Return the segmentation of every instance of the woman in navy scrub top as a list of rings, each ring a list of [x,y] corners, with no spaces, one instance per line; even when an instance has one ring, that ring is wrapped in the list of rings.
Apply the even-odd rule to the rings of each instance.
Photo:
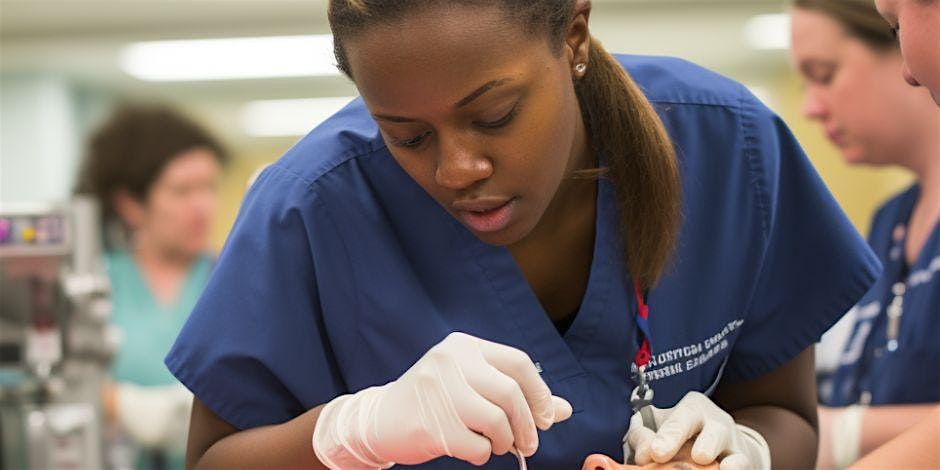
[[[940,168],[940,112],[924,88],[911,88],[901,76],[903,63],[896,39],[886,27],[872,3],[864,0],[798,0],[793,11],[793,56],[807,84],[803,112],[810,118],[820,121],[849,164],[897,165],[912,171],[918,179],[914,185],[888,200],[874,216],[869,241],[885,267],[883,275],[846,318],[855,322],[833,375],[822,388],[821,401],[828,406],[820,409],[822,437],[820,459],[823,467],[844,466],[912,426],[940,401],[940,343],[936,340],[940,334]]]
[[[632,428],[629,441],[638,461],[668,461],[691,438],[693,460],[736,468],[810,468],[816,455],[816,406],[812,343],[870,288],[880,264],[825,189],[787,127],[739,84],[677,59],[608,55],[589,34],[590,1],[465,1],[334,0],[329,10],[339,65],[363,95],[309,134],[253,184],[204,295],[165,363],[197,396],[190,433],[189,464],[210,467],[386,468],[395,464],[429,468],[517,468],[516,451],[538,469],[578,469],[589,454],[602,453],[623,460],[623,439],[631,419],[632,363],[645,337],[653,349],[648,370],[660,432]],[[648,321],[637,323],[640,301],[649,307]]]

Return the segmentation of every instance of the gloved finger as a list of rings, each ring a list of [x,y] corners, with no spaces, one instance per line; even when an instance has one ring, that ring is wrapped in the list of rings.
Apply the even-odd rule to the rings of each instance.
[[[722,459],[719,465],[719,470],[747,470],[752,468],[751,462],[745,454],[739,453],[731,454]]]
[[[447,441],[447,455],[470,463],[477,466],[482,466],[488,462],[493,453],[491,441],[485,437],[466,428],[464,432],[460,432]],[[433,456],[421,461],[426,461],[438,456]]]
[[[702,413],[694,406],[680,401],[659,428],[656,438],[651,443],[651,453],[653,460],[659,463],[666,463],[673,459],[676,454],[685,443],[702,429],[703,423]]]
[[[631,419],[629,431],[627,433],[627,443],[631,449],[634,463],[638,465],[645,465],[652,463],[651,450],[651,444],[657,433],[643,425],[642,418],[639,413],[635,413]]]
[[[554,411],[554,422],[557,423],[567,420],[572,416],[573,410],[572,406],[566,399],[556,396],[552,396],[552,400]]]
[[[459,418],[467,428],[484,436],[490,441],[491,453],[502,456],[513,448],[515,440],[509,419],[503,409],[483,397],[468,387],[463,387],[450,392]]]
[[[534,364],[528,355],[522,351],[511,347],[479,339],[481,352],[487,362],[493,367],[511,378],[519,385],[531,411],[537,427],[542,430],[547,430],[556,422],[551,391],[542,379]]]
[[[726,449],[729,442],[731,430],[723,423],[719,421],[711,419],[707,419],[704,423],[702,430],[696,438],[691,453],[692,460],[699,465],[708,465],[715,461]]]
[[[469,368],[463,371],[466,376],[467,383],[482,397],[501,409],[504,413],[512,432],[514,445],[527,456],[534,454],[538,446],[538,436],[533,417],[525,397],[518,383],[489,365],[484,364],[483,367]]]

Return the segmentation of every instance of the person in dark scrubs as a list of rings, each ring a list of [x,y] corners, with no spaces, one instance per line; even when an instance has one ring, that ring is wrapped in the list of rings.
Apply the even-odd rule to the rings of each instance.
[[[855,323],[833,374],[821,383],[821,432],[819,468],[844,467],[910,427],[932,407],[940,406],[940,369],[923,365],[940,363],[940,273],[940,118],[940,112],[924,88],[912,88],[900,77],[903,64],[897,41],[870,2],[862,0],[796,0],[792,15],[792,56],[806,84],[803,111],[806,116],[820,122],[847,162],[854,165],[897,166],[910,170],[916,177],[915,184],[886,201],[874,216],[869,241],[885,267],[884,274],[847,317]]]
[[[299,142],[253,184],[207,289],[165,362],[196,395],[187,459],[193,467],[422,468],[519,468],[521,455],[535,469],[578,469],[590,453],[641,463],[669,462],[691,440],[693,461],[733,468],[809,468],[816,456],[816,403],[812,344],[867,291],[879,272],[878,260],[842,213],[784,123],[739,84],[680,59],[609,55],[589,33],[590,1],[498,0],[482,2],[333,0],[329,11],[339,67],[353,80],[362,95]],[[652,427],[631,426],[631,395],[642,383],[654,389],[643,409]]]

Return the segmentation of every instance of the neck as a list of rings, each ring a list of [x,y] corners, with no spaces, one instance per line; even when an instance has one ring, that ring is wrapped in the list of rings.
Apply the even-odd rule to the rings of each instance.
[[[922,204],[928,207],[940,209],[940,126],[937,126],[938,130],[931,135],[928,141],[918,147],[921,151],[916,157],[913,162],[909,167],[915,174],[920,186],[921,191],[918,204]]]
[[[145,233],[137,233],[134,237],[132,245],[132,255],[144,271],[153,271],[166,272],[181,271],[185,272],[193,262],[196,257],[184,253],[180,251],[169,250],[162,247]]]

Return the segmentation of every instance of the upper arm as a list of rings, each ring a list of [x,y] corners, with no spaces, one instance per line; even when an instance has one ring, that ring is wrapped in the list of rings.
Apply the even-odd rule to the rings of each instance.
[[[814,348],[810,346],[790,361],[764,375],[752,380],[733,383],[727,380],[720,382],[713,397],[714,401],[729,412],[755,406],[775,406],[791,411],[802,418],[815,429],[817,428],[817,404],[814,363]]]
[[[229,435],[238,432],[238,428],[227,422],[214,413],[198,398],[194,397],[186,453],[186,470],[193,470],[199,461],[212,445]]]

